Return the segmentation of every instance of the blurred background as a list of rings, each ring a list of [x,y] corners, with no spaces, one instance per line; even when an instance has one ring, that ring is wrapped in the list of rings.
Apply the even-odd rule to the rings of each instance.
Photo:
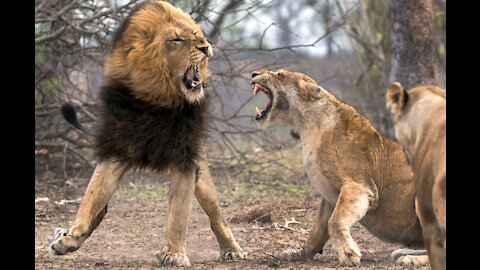
[[[214,47],[214,54],[209,63],[212,75],[207,88],[211,98],[208,150],[210,166],[213,174],[250,182],[280,182],[303,177],[301,166],[301,147],[298,139],[288,128],[270,124],[262,131],[255,124],[255,106],[262,107],[266,102],[266,95],[253,98],[250,84],[251,72],[257,69],[276,69],[281,68],[304,73],[369,119],[372,124],[382,135],[395,139],[391,116],[385,105],[385,89],[390,81],[399,81],[407,88],[420,84],[432,84],[445,88],[446,80],[446,0],[287,0],[277,1],[241,0],[182,0],[169,2],[189,13],[202,27],[205,34]],[[79,114],[79,119],[87,128],[96,120],[98,91],[102,83],[103,63],[115,29],[139,1],[55,0],[35,0],[35,159],[36,187],[59,185],[90,177],[96,164],[91,155],[93,140],[66,123],[59,113],[60,104],[68,101],[74,104]]]

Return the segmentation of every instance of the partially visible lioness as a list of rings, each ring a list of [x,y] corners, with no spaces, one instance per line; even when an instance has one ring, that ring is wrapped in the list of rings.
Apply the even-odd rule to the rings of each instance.
[[[406,154],[414,173],[417,201],[417,210],[422,226],[424,239],[432,269],[446,269],[446,263],[446,92],[438,87],[428,85],[420,86],[410,89],[407,93],[397,81],[388,86],[386,95],[387,101],[387,106],[391,108],[394,117],[395,133]]]
[[[400,145],[393,141],[381,136],[371,125],[368,120],[356,112],[354,108],[340,101],[332,94],[318,85],[314,80],[304,74],[282,70],[274,72],[264,70],[253,72],[251,82],[255,96],[260,90],[268,95],[269,101],[262,110],[257,109],[256,121],[261,128],[269,121],[290,126],[300,134],[303,147],[303,162],[311,184],[322,197],[319,214],[313,229],[303,249],[299,254],[308,259],[312,259],[316,253],[322,252],[325,242],[330,238],[333,250],[337,253],[341,263],[348,265],[358,265],[361,258],[360,250],[350,235],[350,228],[357,220],[362,224],[374,235],[385,241],[405,244],[410,247],[422,247],[423,243],[420,225],[415,211],[413,174]]]

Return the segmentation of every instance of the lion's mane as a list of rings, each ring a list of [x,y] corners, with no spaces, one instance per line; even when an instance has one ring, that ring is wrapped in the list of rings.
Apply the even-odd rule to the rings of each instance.
[[[163,24],[179,21],[197,26],[189,16],[165,2],[153,1],[143,3],[136,7],[115,33],[110,54],[106,59],[104,84],[101,89],[99,107],[100,115],[96,132],[96,145],[95,156],[100,160],[115,160],[132,167],[148,168],[159,172],[171,166],[188,171],[194,170],[200,144],[205,132],[206,97],[199,102],[191,103],[187,101],[176,87],[170,72],[170,65],[164,57],[166,50],[157,39],[158,33]]]

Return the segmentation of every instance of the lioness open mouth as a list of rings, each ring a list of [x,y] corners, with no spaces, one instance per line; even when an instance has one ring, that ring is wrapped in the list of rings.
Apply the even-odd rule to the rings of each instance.
[[[267,96],[269,100],[264,106],[263,110],[259,110],[256,106],[256,115],[255,120],[257,121],[263,119],[267,114],[272,106],[273,98],[273,93],[268,89],[257,83],[253,83],[255,84],[252,84],[253,94],[255,96],[257,95],[258,91],[264,92]]]
[[[198,67],[192,65],[185,70],[183,81],[185,86],[187,90],[197,90],[203,88],[202,80],[199,78]]]

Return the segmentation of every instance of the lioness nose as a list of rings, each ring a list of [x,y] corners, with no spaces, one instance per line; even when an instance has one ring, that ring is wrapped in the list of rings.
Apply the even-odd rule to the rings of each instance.
[[[202,52],[207,56],[211,56],[209,54],[209,48],[208,46],[204,46],[200,47],[196,46],[195,47]]]
[[[252,78],[256,77],[256,76],[260,75],[260,73],[256,71],[252,72]]]

